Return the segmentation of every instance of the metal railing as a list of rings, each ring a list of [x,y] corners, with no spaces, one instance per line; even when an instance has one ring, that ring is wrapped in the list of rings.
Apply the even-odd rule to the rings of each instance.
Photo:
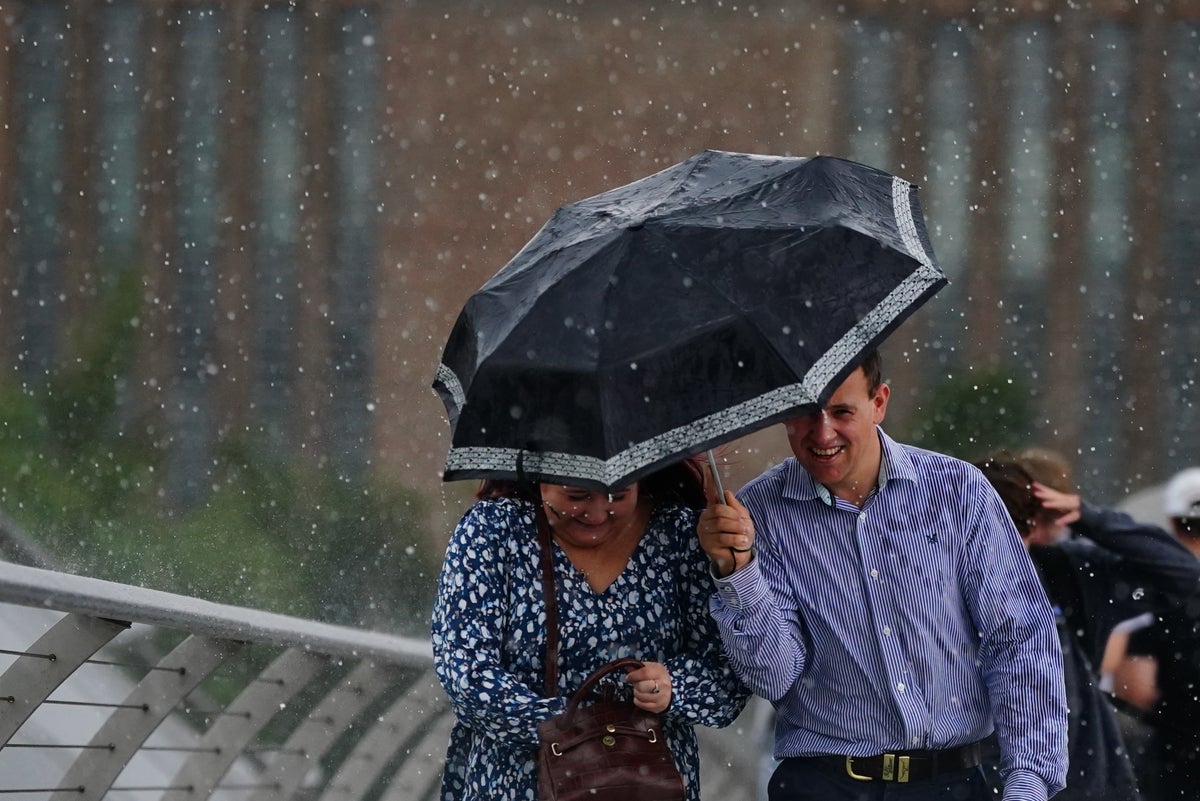
[[[266,801],[302,796],[320,801],[355,801],[371,794],[385,801],[428,798],[435,794],[451,716],[434,675],[429,643],[372,632],[354,630],[46,570],[0,563],[0,599],[5,641],[0,647],[5,662],[0,678],[0,793],[48,797],[54,801],[91,801],[115,794],[168,800],[230,798]]]
[[[444,752],[453,715],[433,673],[429,642],[315,622],[37,568],[0,563],[0,797],[93,801],[101,798],[244,801],[415,801],[436,798]],[[737,725],[721,732],[701,728],[704,797],[735,800],[755,798],[758,743]]]

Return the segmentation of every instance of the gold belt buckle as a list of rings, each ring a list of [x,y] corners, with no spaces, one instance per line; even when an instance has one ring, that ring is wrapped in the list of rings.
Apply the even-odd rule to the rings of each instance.
[[[845,759],[845,768],[848,776],[858,781],[871,781],[872,777],[864,775],[855,774],[853,767],[853,761],[854,757],[848,755]]]
[[[907,783],[910,779],[910,765],[911,759],[908,755],[898,757],[892,753],[884,753],[882,757],[881,779],[885,781],[894,781],[900,783]],[[873,777],[856,773],[853,764],[854,757],[847,756],[845,760],[845,769],[848,776],[858,781],[871,781]]]
[[[884,753],[882,763],[882,779],[886,781],[895,781],[901,783],[907,783],[910,778],[910,766],[911,758],[908,756],[901,756],[897,759],[896,755],[891,753]]]

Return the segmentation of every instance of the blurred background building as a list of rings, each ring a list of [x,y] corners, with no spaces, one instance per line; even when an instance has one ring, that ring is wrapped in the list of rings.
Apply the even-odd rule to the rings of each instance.
[[[658,3],[600,0],[377,0],[0,0],[0,383],[78,438],[154,452],[154,495],[165,509],[202,508],[223,482],[217,467],[231,446],[329,471],[352,489],[382,478],[413,489],[435,551],[473,488],[439,482],[449,429],[429,381],[462,301],[527,241],[557,206],[623,184],[708,148],[791,155],[837,154],[894,172],[920,185],[935,251],[952,282],[886,345],[886,370],[893,383],[888,432],[970,457],[993,447],[1037,442],[1071,455],[1079,483],[1095,500],[1111,502],[1200,459],[1200,268],[1200,2],[877,0]],[[784,454],[778,430],[749,437],[730,452],[731,483],[738,484]],[[19,518],[22,495],[10,488],[0,503]]]

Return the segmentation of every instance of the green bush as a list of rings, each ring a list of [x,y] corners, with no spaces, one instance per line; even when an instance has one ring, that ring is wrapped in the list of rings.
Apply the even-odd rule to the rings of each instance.
[[[152,443],[125,436],[119,423],[118,384],[133,360],[138,283],[132,270],[114,273],[99,291],[96,314],[84,316],[73,329],[79,357],[40,387],[0,385],[0,509],[45,547],[66,571],[239,605],[344,624],[426,635],[440,555],[428,555],[423,502],[410,490],[379,478],[351,484],[329,471],[270,459],[252,440],[224,442],[211,472],[213,489],[202,506],[176,510],[163,479],[163,452]]]
[[[438,562],[426,551],[425,510],[415,492],[380,480],[352,485],[325,471],[268,461],[249,444],[226,445],[214,470],[215,488],[202,507],[168,512],[153,451],[131,447],[111,448],[65,435],[40,414],[36,397],[0,388],[0,507],[72,572],[234,604],[345,624],[425,634]]]
[[[970,460],[980,458],[995,449],[1017,447],[1031,437],[1033,409],[1029,388],[1011,371],[1003,369],[973,371],[947,379],[930,393],[928,402],[919,412],[909,439],[915,445]]]

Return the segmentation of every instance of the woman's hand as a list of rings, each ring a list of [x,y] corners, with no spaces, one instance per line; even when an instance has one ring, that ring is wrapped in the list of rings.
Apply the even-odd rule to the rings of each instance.
[[[1068,526],[1080,519],[1082,502],[1079,495],[1059,491],[1038,482],[1032,482],[1032,492],[1041,504],[1042,509],[1058,526]]]
[[[669,672],[663,664],[655,662],[644,662],[642,667],[628,673],[625,680],[633,686],[634,694],[633,702],[636,706],[650,712],[661,713],[667,709],[672,699],[672,682]]]
[[[748,511],[736,498],[732,492],[726,491],[724,502],[720,502],[711,497],[709,504],[699,518],[697,528],[700,544],[715,566],[717,576],[725,577],[751,562],[751,551],[755,537],[754,527]]]

